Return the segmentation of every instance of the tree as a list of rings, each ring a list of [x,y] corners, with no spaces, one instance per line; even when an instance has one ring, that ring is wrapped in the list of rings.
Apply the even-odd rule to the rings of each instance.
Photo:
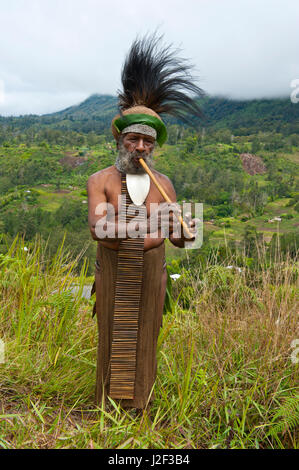
[[[255,154],[259,151],[261,147],[260,142],[256,136],[252,141],[251,146],[251,150],[253,154]]]

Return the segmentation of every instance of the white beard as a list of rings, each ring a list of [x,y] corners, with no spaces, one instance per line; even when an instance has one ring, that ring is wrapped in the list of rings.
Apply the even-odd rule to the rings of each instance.
[[[133,156],[140,156],[143,158],[150,169],[153,169],[154,165],[153,156],[153,151],[149,154],[142,153],[136,152],[129,152],[124,146],[121,141],[119,144],[119,153],[115,163],[116,168],[122,173],[138,175],[145,174],[145,171],[141,165],[137,168],[134,164],[132,160]]]

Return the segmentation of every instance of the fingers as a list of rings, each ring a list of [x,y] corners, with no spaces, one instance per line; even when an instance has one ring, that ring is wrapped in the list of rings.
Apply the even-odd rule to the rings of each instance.
[[[173,204],[169,204],[163,208],[161,213],[163,217],[164,216],[173,219],[174,217],[177,218],[181,215],[181,210],[179,205],[177,204],[171,203]]]
[[[184,217],[184,221],[186,222],[189,232],[192,236],[191,238],[188,234],[186,234],[184,230],[184,239],[187,241],[194,241],[197,234],[198,225],[201,219],[195,218],[192,219],[191,213],[187,213]]]
[[[171,203],[163,202],[156,206],[150,216],[153,223],[153,227],[154,231],[161,229],[163,234],[176,233],[178,238],[182,237],[188,240],[194,239],[196,235],[198,226],[200,219],[196,218],[192,218],[191,212],[187,212],[184,216],[184,221],[187,226],[189,231],[189,235],[182,230],[181,224],[180,217],[182,213],[180,205],[176,203]]]
[[[184,220],[188,227],[191,227],[192,220],[192,216],[190,212],[186,213],[184,216]]]
[[[197,227],[200,221],[201,220],[197,218],[193,218],[192,220],[192,216],[190,212],[184,215],[184,220],[189,228]]]
[[[200,221],[200,219],[196,218],[192,219],[191,219],[189,223],[189,227],[192,228],[192,227],[197,228],[198,225]]]

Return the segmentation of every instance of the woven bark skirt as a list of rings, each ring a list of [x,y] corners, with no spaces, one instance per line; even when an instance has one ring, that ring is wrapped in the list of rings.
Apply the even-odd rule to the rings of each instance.
[[[156,354],[157,341],[162,321],[163,305],[161,309],[161,283],[165,253],[165,247],[163,242],[159,247],[144,252],[144,260],[142,286],[139,315],[137,342],[136,370],[134,399],[127,399],[115,400],[124,407],[144,408],[148,402],[153,399],[152,389],[155,381],[157,365]],[[110,366],[112,339],[114,306],[118,252],[107,248],[99,244],[97,256],[95,279],[96,293],[96,309],[99,337],[98,341],[96,391],[96,402],[101,405],[103,397],[108,396],[110,383]]]

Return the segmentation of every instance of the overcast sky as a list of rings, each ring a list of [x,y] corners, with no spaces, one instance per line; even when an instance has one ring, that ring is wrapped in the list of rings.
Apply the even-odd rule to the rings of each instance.
[[[4,115],[53,112],[80,102],[93,93],[106,94],[115,94],[120,86],[120,70],[126,53],[137,34],[142,35],[158,28],[159,33],[164,34],[164,41],[182,48],[181,55],[189,58],[195,64],[200,86],[210,95],[222,95],[241,99],[280,96],[289,96],[292,90],[290,86],[291,81],[299,78],[299,0],[153,0],[149,1],[131,0],[0,0],[0,114]]]

